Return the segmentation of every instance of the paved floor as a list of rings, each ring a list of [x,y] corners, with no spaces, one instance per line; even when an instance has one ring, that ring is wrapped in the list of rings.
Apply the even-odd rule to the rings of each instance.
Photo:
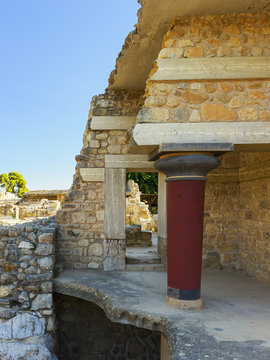
[[[202,290],[204,305],[203,309],[194,311],[187,311],[176,309],[165,304],[166,284],[166,273],[160,272],[114,272],[92,271],[65,271],[55,281],[55,291],[61,293],[85,299],[93,302],[101,307],[112,321],[132,324],[141,327],[162,331],[169,340],[170,359],[197,360],[207,359],[214,360],[270,360],[270,284],[264,283],[246,275],[232,272],[218,271],[207,271],[203,272]]]

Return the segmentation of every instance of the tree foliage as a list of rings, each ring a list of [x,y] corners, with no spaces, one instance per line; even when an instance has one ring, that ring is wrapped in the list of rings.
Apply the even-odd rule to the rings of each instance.
[[[20,197],[29,190],[26,187],[26,182],[21,174],[16,172],[9,172],[9,174],[4,173],[0,175],[0,187],[5,188],[6,192],[9,192],[14,194],[19,197]]]
[[[147,194],[157,194],[158,190],[158,173],[137,172],[129,172],[131,173],[127,173],[127,180],[134,180],[139,186],[141,192]]]

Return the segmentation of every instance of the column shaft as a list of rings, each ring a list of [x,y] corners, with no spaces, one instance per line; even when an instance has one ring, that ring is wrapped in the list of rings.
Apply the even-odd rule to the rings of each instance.
[[[200,300],[202,249],[203,225],[204,195],[205,181],[189,180],[183,181],[172,181],[167,183],[167,229],[168,283],[168,296],[181,300]]]

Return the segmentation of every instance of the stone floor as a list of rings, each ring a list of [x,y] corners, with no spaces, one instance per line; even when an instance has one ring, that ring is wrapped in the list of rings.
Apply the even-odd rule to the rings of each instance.
[[[152,247],[126,247],[126,271],[164,271],[164,266],[161,262],[161,259],[157,249],[157,233],[152,234]]]
[[[165,303],[166,283],[166,272],[114,272],[92,271],[65,271],[55,281],[55,292],[78,297],[95,303],[101,307],[112,321],[134,325],[163,332],[168,339],[169,345],[170,359],[201,360],[205,359],[216,360],[270,360],[270,284],[264,283],[246,275],[232,272],[218,271],[203,271],[202,291],[204,304],[203,310],[187,311],[172,308]]]

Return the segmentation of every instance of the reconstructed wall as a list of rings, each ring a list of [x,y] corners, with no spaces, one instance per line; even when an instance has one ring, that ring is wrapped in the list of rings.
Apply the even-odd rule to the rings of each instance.
[[[54,299],[58,326],[57,335],[57,349],[56,353],[60,360],[82,360],[91,359],[100,360],[107,359],[120,360],[124,359],[129,360],[156,360],[160,359],[160,333],[135,327],[136,326],[113,323],[108,319],[102,309],[96,305],[87,301],[64,295],[55,294]]]
[[[54,248],[55,224],[54,218],[46,218],[30,222],[23,222],[16,225],[0,227],[0,274],[1,278],[0,293],[0,359],[38,359],[51,360],[53,348],[54,320],[52,296],[53,288]]]
[[[104,228],[104,212],[105,190],[104,184],[105,176],[105,155],[112,154],[126,154],[130,136],[128,128],[119,124],[118,119],[124,116],[131,119],[135,116],[143,104],[143,91],[108,91],[104,94],[94,97],[92,101],[88,120],[83,139],[83,148],[80,155],[76,156],[77,163],[76,170],[72,187],[62,205],[62,209],[57,216],[59,227],[56,246],[57,262],[66,268],[84,269],[89,268],[103,268],[104,253],[112,253],[117,259],[119,252],[123,253],[123,245],[113,239],[105,239]],[[104,117],[113,119],[104,125]]]
[[[247,121],[270,121],[270,105],[269,101],[270,81],[265,79],[253,81],[239,80],[189,81],[184,81],[156,83],[149,82],[147,88],[147,97],[144,107],[138,115],[138,123],[164,122],[168,123],[187,122]],[[270,56],[270,13],[260,14],[222,15],[199,17],[185,17],[177,18],[164,38],[163,47],[159,54],[159,59],[170,59],[214,57],[231,57]],[[155,68],[151,74],[157,70]]]
[[[201,80],[188,74],[190,80],[181,80],[184,75],[176,72],[179,65],[189,63],[197,59],[200,65],[199,59],[216,58],[221,60],[227,58],[232,62],[234,58],[242,59],[256,57],[257,61],[265,56],[270,56],[270,13],[241,14],[183,17],[176,18],[169,31],[165,34],[161,50],[156,64],[149,76],[146,88],[146,100],[137,117],[137,124],[149,124],[148,130],[151,134],[151,126],[166,123],[202,123],[213,125],[213,135],[216,123],[270,122],[270,79],[254,79],[238,78],[236,73],[233,80],[218,78],[225,74],[221,66],[211,80]],[[268,227],[267,214],[269,209],[267,186],[269,179],[268,164],[269,154],[259,153],[234,153],[223,156],[220,167],[209,174],[206,186],[203,267],[222,268],[243,270],[265,280],[270,280]],[[160,127],[157,131],[158,137],[166,129]],[[185,138],[184,130],[182,130],[181,140]],[[185,63],[176,63],[182,59],[186,59]],[[194,62],[194,73],[198,70]],[[205,67],[205,75],[209,76]],[[139,129],[136,134],[138,138]]]

